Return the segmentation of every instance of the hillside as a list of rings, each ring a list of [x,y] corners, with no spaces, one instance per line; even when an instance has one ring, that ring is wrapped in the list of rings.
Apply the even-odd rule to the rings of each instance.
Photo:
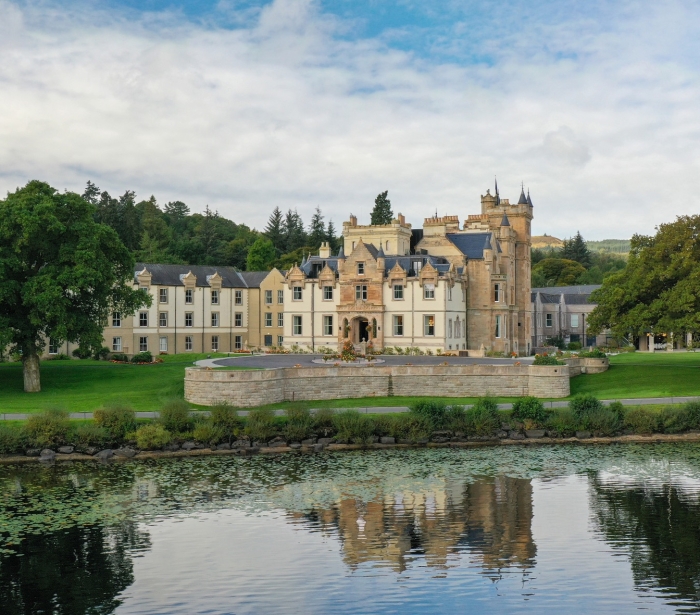
[[[545,234],[541,236],[532,236],[532,249],[546,249],[551,248],[555,249],[563,247],[563,241],[555,237],[551,236]]]

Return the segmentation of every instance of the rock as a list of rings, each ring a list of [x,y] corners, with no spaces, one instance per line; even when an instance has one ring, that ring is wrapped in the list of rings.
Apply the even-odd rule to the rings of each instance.
[[[75,450],[73,446],[63,446],[58,448],[58,453],[63,454],[72,454]]]
[[[378,436],[372,436],[370,439],[370,443],[374,444],[378,443],[380,439],[379,438]]]
[[[319,443],[318,443],[313,446],[313,451],[316,452],[322,452],[324,449],[326,445]]]
[[[39,449],[29,449],[25,452],[26,456],[35,457],[39,457],[41,454],[41,450]]]
[[[451,442],[455,442],[455,443],[459,442],[463,442],[468,441],[468,437],[460,436],[455,436],[450,439]]]
[[[521,440],[525,439],[525,435],[519,432],[515,431],[510,431],[509,434],[509,438],[513,440]]]
[[[410,445],[413,444],[413,441],[409,439],[399,439],[398,442],[398,444],[406,445]]]
[[[510,424],[506,423],[502,423],[501,429],[505,431],[512,431],[513,429],[513,428]]]
[[[49,449],[43,449],[40,454],[39,459],[39,461],[51,461],[55,460],[56,454],[53,450]]]
[[[242,439],[244,440],[237,440],[232,444],[232,448],[240,449],[244,448],[248,448],[251,446],[251,442],[248,440]]]
[[[86,447],[84,451],[85,454],[93,456],[98,452],[99,452],[99,449],[95,447]]]
[[[441,431],[436,431],[432,432],[431,437],[432,440],[435,441],[435,438],[451,438],[453,434],[452,433],[451,431],[443,430],[439,430]]]
[[[231,449],[231,445],[228,443],[223,443],[216,446],[216,450],[229,450]]]
[[[348,439],[338,438],[334,440],[335,445],[336,444],[349,444],[349,440]],[[319,444],[321,444],[320,439],[318,443]]]
[[[298,442],[293,442],[288,446],[293,449],[295,450],[300,449],[302,445]]]
[[[183,443],[181,447],[183,450],[190,451],[196,448],[197,448],[197,446],[194,442],[190,441],[187,441]]]
[[[497,433],[497,437],[500,439],[504,439],[508,437],[508,431],[504,430],[499,430]]]
[[[324,438],[320,438],[317,440],[317,444],[326,445],[330,444],[332,440],[332,438],[326,438],[328,437]]]
[[[315,444],[316,444],[316,438],[308,438],[310,439],[305,439],[301,441],[301,445],[304,446],[311,446]]]
[[[176,443],[172,443],[167,445],[164,447],[164,450],[169,451],[175,451],[180,450],[180,445]]]
[[[266,445],[264,442],[256,441],[252,443],[252,447],[255,448],[260,448],[266,446]]]
[[[104,449],[94,455],[94,457],[95,457],[100,460],[105,461],[112,458],[113,456],[113,451],[110,449]]]
[[[380,442],[382,444],[388,444],[392,445],[396,443],[395,438],[386,436],[385,437],[381,437]]]
[[[430,441],[430,439],[428,438],[421,438],[416,440],[416,444],[423,445],[427,445]]]
[[[545,437],[545,430],[541,429],[533,429],[529,430],[525,430],[527,431],[525,433],[527,438],[541,438]]]
[[[120,448],[112,451],[115,456],[127,458],[131,458],[136,455],[136,451],[128,447]]]
[[[267,447],[272,448],[282,447],[286,447],[287,446],[287,442],[280,440],[273,440],[267,444]]]
[[[587,439],[591,437],[591,433],[592,432],[583,430],[581,431],[576,431],[575,433],[575,437],[579,439]]]
[[[445,443],[450,441],[450,437],[440,436],[433,436],[430,440],[434,443]]]

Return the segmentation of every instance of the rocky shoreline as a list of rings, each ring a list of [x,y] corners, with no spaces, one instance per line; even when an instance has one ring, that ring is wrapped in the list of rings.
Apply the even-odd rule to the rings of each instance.
[[[290,443],[279,441],[256,445],[246,441],[237,441],[233,446],[226,444],[213,447],[187,442],[181,446],[173,445],[167,450],[139,450],[132,448],[106,449],[93,454],[66,450],[73,447],[62,447],[57,451],[46,449],[23,455],[0,455],[0,463],[8,464],[32,462],[51,463],[58,461],[88,461],[107,462],[116,461],[224,455],[248,456],[262,454],[340,452],[345,451],[432,448],[463,448],[489,446],[580,444],[584,445],[670,443],[679,442],[700,442],[700,431],[680,434],[656,434],[644,435],[634,434],[606,437],[597,437],[584,432],[575,437],[563,438],[520,434],[520,438],[503,437],[497,438],[451,438],[446,441],[435,441],[443,438],[438,437],[424,442],[395,442],[393,438],[383,438],[379,441],[363,445],[335,442],[330,438],[322,438]]]

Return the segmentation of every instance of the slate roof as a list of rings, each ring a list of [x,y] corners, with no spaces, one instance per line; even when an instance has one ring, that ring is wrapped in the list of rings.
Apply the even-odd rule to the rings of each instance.
[[[181,276],[187,275],[191,271],[196,277],[196,287],[209,287],[207,276],[211,276],[218,272],[222,279],[222,288],[246,288],[251,287],[242,274],[233,267],[180,265],[145,263],[136,263],[134,270],[134,282],[137,282],[137,276],[145,267],[152,275],[152,284],[170,286],[184,286]],[[268,272],[247,272],[247,274],[262,273],[266,276]]]
[[[533,288],[531,295],[531,302],[535,302],[539,292],[541,303],[558,304],[561,302],[562,294],[564,297],[564,303],[568,305],[593,305],[594,303],[589,299],[592,292],[600,287],[600,285],[581,285],[579,286],[545,287],[546,288]]]
[[[249,288],[258,288],[266,277],[269,275],[269,271],[257,271],[255,272],[239,272],[239,275],[243,278]]]
[[[487,232],[481,233],[448,233],[446,236],[460,251],[470,259],[484,259],[484,250],[492,248],[491,243],[492,233]]]
[[[589,294],[601,287],[601,285],[592,284],[594,285],[580,285],[566,286],[544,287],[533,288],[531,289],[533,293],[538,292],[564,294]]]
[[[442,257],[427,255],[415,255],[411,256],[393,256],[385,257],[385,277],[387,277],[390,270],[394,267],[397,262],[411,276],[415,275],[414,265],[417,261],[421,261],[423,267],[429,262],[440,273],[445,273],[449,271],[450,265],[449,261]],[[325,265],[338,274],[338,257],[323,258],[316,256],[311,256],[309,260],[302,266],[300,267],[309,278],[316,278]]]

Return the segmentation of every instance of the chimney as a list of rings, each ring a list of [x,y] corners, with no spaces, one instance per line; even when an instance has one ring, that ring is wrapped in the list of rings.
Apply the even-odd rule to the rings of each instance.
[[[350,217],[350,225],[354,227],[358,226],[357,225],[357,218],[356,216],[351,214]]]
[[[398,216],[398,220],[401,225],[405,225],[405,217],[403,214],[399,213]]]
[[[323,242],[319,250],[319,257],[322,258],[330,258],[331,254],[331,250],[330,246],[328,242]]]

